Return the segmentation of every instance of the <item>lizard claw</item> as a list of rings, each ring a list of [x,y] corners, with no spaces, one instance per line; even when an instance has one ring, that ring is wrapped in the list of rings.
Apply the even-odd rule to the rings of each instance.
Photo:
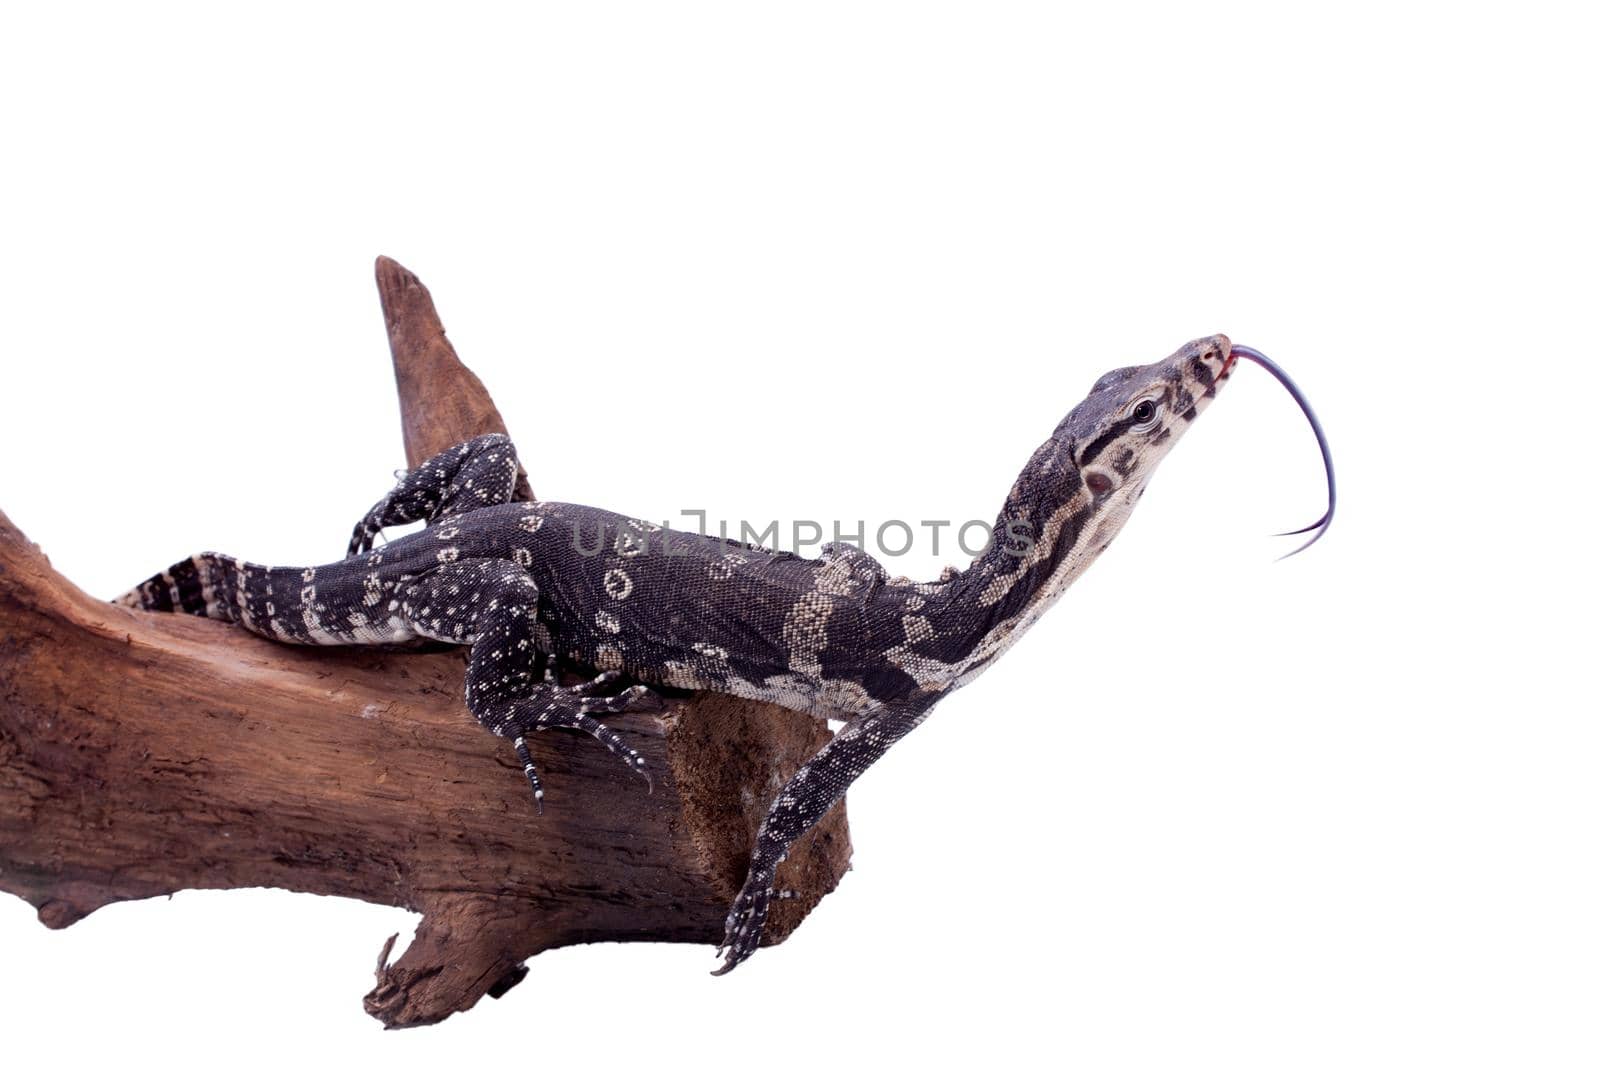
[[[767,916],[768,906],[773,893],[772,884],[774,871],[758,868],[751,870],[744,886],[736,898],[725,921],[726,936],[716,955],[725,959],[721,967],[710,973],[722,976],[734,969],[758,949]]]
[[[543,815],[543,792],[542,785],[524,737],[518,736],[513,739],[513,745],[521,763],[523,771],[530,785],[538,813]]]

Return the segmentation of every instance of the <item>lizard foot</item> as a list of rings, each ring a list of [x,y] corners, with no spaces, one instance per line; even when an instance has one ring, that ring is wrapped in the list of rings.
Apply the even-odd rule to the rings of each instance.
[[[581,702],[582,709],[587,714],[594,715],[634,711],[647,713],[658,711],[664,706],[664,702],[658,693],[644,685],[633,685],[611,696],[603,697],[586,697]]]
[[[752,856],[752,867],[725,920],[725,937],[718,951],[719,956],[726,952],[722,966],[712,973],[719,976],[728,973],[755,952],[758,947],[773,893],[774,868],[758,866]]]
[[[564,687],[557,685],[555,666],[547,666],[545,675],[546,685],[576,699],[584,713],[594,715],[634,711],[649,713],[661,710],[664,705],[661,695],[649,687],[641,684],[628,685],[624,673],[616,670],[605,671],[588,680]]]
[[[582,731],[603,744],[611,752],[644,778],[653,792],[653,781],[646,770],[643,756],[625,742],[617,732],[599,721],[592,712],[596,710],[613,711],[634,710],[647,701],[630,689],[612,697],[583,697],[575,699],[567,689],[553,689],[513,703],[505,712],[506,726],[497,731],[516,738],[534,731],[562,728]],[[659,704],[659,697],[641,686],[636,688]],[[535,800],[542,802],[542,790],[535,784]],[[524,772],[528,773],[532,762],[524,760]],[[530,781],[537,782],[537,776],[530,773]]]

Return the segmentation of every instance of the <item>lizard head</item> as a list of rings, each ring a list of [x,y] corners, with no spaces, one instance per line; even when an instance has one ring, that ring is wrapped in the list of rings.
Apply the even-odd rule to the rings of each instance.
[[[1120,368],[1104,375],[1058,427],[1057,436],[1065,440],[1094,510],[1099,516],[1100,539],[1108,539],[1123,523],[1142,494],[1156,466],[1215,396],[1240,358],[1262,365],[1287,388],[1309,419],[1322,451],[1328,482],[1328,510],[1313,524],[1290,533],[1317,532],[1302,549],[1319,538],[1332,517],[1335,497],[1333,470],[1322,428],[1301,392],[1280,368],[1254,349],[1234,345],[1221,334],[1189,342],[1168,358],[1148,365]]]
[[[1057,434],[1070,442],[1071,455],[1096,507],[1131,507],[1137,500],[1153,471],[1198,415],[1208,406],[1232,369],[1232,345],[1227,337],[1219,335],[1187,343],[1170,357],[1152,364],[1119,368],[1100,376],[1087,396],[1067,415]]]

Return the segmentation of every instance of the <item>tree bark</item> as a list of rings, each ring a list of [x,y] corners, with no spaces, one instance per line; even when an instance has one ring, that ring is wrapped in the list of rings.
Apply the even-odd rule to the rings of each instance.
[[[0,514],[0,888],[32,902],[47,927],[63,928],[108,903],[195,888],[270,886],[400,905],[423,915],[414,940],[396,962],[385,945],[365,1009],[391,1028],[432,1023],[517,983],[526,957],[546,949],[595,940],[720,942],[724,913],[740,884],[757,827],[778,788],[829,736],[824,724],[783,709],[710,693],[671,700],[662,712],[609,718],[654,771],[654,791],[588,738],[559,733],[532,738],[548,795],[545,815],[537,814],[512,749],[476,725],[461,702],[463,658],[458,649],[424,653],[283,646],[204,618],[138,612],[92,599],[54,571],[43,554]],[[414,464],[457,441],[504,427],[485,387],[457,360],[422,283],[395,262],[380,257],[376,269],[394,360],[408,460]],[[781,875],[765,941],[780,942],[846,871],[851,848],[842,804],[792,849]]]

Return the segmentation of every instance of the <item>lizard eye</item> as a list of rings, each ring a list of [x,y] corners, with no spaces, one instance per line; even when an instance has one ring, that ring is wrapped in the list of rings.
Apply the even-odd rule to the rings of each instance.
[[[1139,402],[1132,411],[1131,416],[1134,429],[1147,429],[1155,423],[1158,412],[1157,404],[1153,401],[1148,399]]]

